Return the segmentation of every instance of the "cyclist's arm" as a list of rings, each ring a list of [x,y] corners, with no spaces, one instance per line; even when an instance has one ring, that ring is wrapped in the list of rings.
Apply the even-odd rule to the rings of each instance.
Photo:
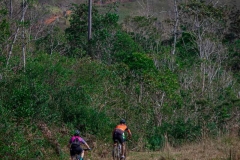
[[[81,139],[83,140],[81,140],[84,145],[89,149],[91,149],[85,140]]]
[[[91,149],[87,143],[83,144],[89,149]]]
[[[131,129],[127,129],[128,134],[128,138],[131,139],[132,135],[132,134],[130,130]]]

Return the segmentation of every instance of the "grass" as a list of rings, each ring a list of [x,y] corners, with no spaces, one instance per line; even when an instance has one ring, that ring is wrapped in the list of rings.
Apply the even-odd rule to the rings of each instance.
[[[152,0],[146,1],[134,0],[136,1],[125,2],[118,4],[115,12],[119,15],[119,20],[121,23],[124,19],[126,17],[130,15],[131,16],[137,16],[141,15],[141,16],[145,15],[149,15],[150,16],[154,15],[161,18],[162,14],[160,13],[169,9],[169,3],[165,3],[167,2],[156,0],[158,1]],[[100,12],[101,13],[105,12],[112,4],[105,4],[103,5],[98,5],[98,8]]]
[[[168,145],[161,151],[147,152],[128,151],[127,156],[127,160],[240,160],[240,137],[232,137],[226,136],[224,137],[220,137],[216,139],[207,139],[202,141],[198,143],[186,144],[178,148],[174,148]],[[100,142],[94,142],[96,145],[91,152],[86,152],[85,156],[85,160],[111,160],[111,144],[104,144]],[[69,151],[67,147],[67,142],[62,148],[63,154],[61,159],[66,159],[70,158],[69,155]],[[60,158],[55,156],[48,159],[53,160]],[[89,145],[92,147],[92,144]]]
[[[55,6],[47,5],[46,7],[48,11],[52,14],[61,14],[63,12],[59,7]]]
[[[240,137],[237,133],[233,135],[227,135],[215,138],[207,138],[198,142],[185,144],[179,147],[173,147],[168,143],[166,143],[164,149],[157,151],[148,151],[142,152],[131,150],[133,148],[127,148],[127,160],[240,160]],[[44,152],[44,159],[49,160],[55,160],[59,159],[64,160],[70,159],[69,152],[68,143],[71,133],[66,127],[59,128],[49,127],[45,125],[40,125],[45,127],[41,130],[45,138],[43,139],[53,140],[53,138],[57,140],[60,145],[61,151],[61,156],[57,156],[56,153],[53,141],[49,141],[50,145],[52,142],[52,148],[43,148],[39,149]],[[85,155],[85,160],[111,160],[112,142],[106,143],[99,140],[94,136],[89,134],[84,136],[84,138],[92,149],[92,151],[87,151]],[[57,134],[47,134],[49,133],[59,133]]]

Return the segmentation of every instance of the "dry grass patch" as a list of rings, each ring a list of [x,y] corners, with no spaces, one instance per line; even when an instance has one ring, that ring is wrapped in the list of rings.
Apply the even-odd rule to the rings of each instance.
[[[210,139],[206,140],[204,140],[196,144],[191,144],[183,146],[180,148],[176,149],[171,153],[175,154],[177,159],[186,159],[186,158],[190,160],[218,160],[222,159],[226,160],[227,159],[236,160],[240,159],[240,157],[236,157],[240,155],[240,146],[239,142],[240,142],[238,137],[231,138],[229,137],[222,137],[224,138],[219,138],[215,140]]]
[[[154,152],[129,152],[128,160],[137,160],[135,159],[142,160],[240,160],[240,138],[238,137],[224,137],[213,140],[213,139],[204,140],[198,143],[190,144],[185,145],[179,148],[175,148],[171,147],[166,148],[162,151]]]

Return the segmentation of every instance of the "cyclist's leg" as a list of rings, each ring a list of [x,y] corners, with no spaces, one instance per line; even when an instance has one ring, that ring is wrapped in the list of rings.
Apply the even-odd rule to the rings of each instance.
[[[71,160],[73,160],[76,154],[77,154],[76,150],[71,148],[70,151]]]
[[[113,148],[117,145],[118,137],[118,135],[115,131],[112,138],[113,140]]]
[[[79,148],[76,148],[77,154],[80,155],[80,160],[82,160],[84,156],[84,151],[81,147],[77,147]]]
[[[121,132],[115,132],[113,136],[114,143],[113,150],[114,152],[114,148],[117,148],[118,141],[121,145],[123,143],[123,139],[122,134]],[[120,150],[121,154],[120,155],[118,154],[116,155],[121,156],[119,158],[123,156],[122,147],[121,148],[121,152]],[[113,155],[114,157],[114,154]]]
[[[82,150],[81,155],[82,160],[84,156],[84,150]]]
[[[115,148],[117,145],[117,140],[118,142],[116,134],[114,131],[113,136],[112,138],[113,142],[112,155],[114,160],[115,160],[116,156],[116,152]]]
[[[124,141],[123,136],[122,134],[118,134],[118,140],[121,145],[122,145],[121,150],[121,157],[125,157],[124,154],[125,156],[125,151],[124,153],[125,149],[125,145]]]
[[[125,142],[121,143],[122,146],[121,150],[122,149],[121,153],[122,153],[121,157],[125,157],[125,143],[123,143]]]

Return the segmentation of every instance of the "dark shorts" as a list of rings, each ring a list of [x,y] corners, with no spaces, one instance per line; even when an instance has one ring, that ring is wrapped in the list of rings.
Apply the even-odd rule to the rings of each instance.
[[[115,130],[113,134],[113,141],[116,142],[118,141],[122,144],[124,141],[123,136],[123,132],[119,131],[120,130]]]
[[[81,147],[76,147],[78,148],[71,148],[70,151],[70,155],[73,156],[77,154],[81,154],[83,150]]]

